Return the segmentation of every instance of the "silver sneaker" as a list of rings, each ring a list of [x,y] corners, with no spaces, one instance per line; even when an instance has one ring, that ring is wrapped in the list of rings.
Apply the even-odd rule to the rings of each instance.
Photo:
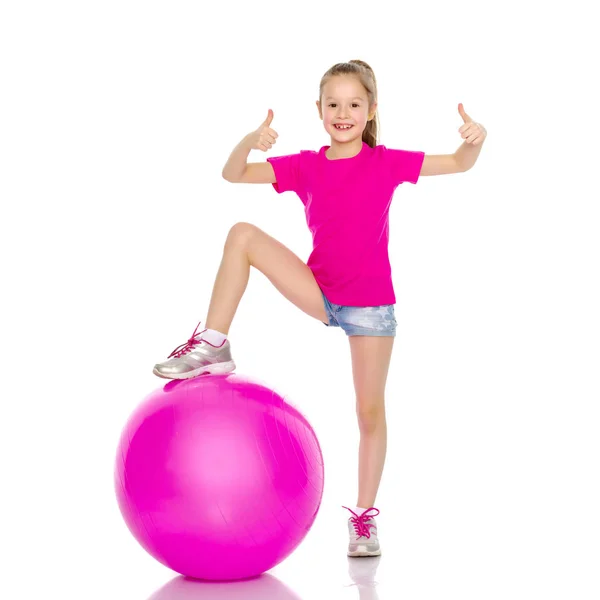
[[[348,551],[347,555],[350,557],[368,557],[381,555],[380,545],[377,535],[377,526],[374,517],[379,514],[379,510],[372,507],[365,511],[359,516],[347,507],[343,507],[350,511],[353,516],[348,519],[349,541]]]
[[[153,369],[153,373],[159,377],[169,379],[188,379],[204,374],[222,374],[232,372],[236,367],[231,355],[231,350],[228,338],[219,346],[215,346],[208,341],[200,339],[201,335],[206,329],[199,333],[196,333],[199,323],[190,339],[184,344],[180,345],[171,353],[166,361],[156,364]]]

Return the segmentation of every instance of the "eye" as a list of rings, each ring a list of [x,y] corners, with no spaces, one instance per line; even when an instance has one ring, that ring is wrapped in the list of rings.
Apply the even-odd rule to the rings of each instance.
[[[358,106],[356,107],[360,106],[359,104],[355,103],[353,103],[352,106]],[[335,106],[335,103],[331,103],[327,106]]]

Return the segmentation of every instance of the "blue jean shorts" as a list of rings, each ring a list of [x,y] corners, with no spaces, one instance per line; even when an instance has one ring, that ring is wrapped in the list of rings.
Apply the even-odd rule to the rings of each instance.
[[[363,336],[396,336],[396,322],[393,304],[386,305],[362,307],[333,304],[329,301],[321,289],[329,324],[324,323],[324,325],[342,328],[348,336],[358,335]]]

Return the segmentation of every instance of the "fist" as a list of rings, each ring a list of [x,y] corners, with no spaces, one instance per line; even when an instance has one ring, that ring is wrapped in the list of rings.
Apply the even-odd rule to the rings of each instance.
[[[250,134],[250,140],[251,148],[254,149],[261,150],[265,152],[272,148],[272,145],[275,144],[279,134],[273,129],[270,126],[273,119],[273,111],[269,108],[267,118],[255,131]]]
[[[482,143],[487,136],[487,132],[483,125],[474,121],[464,110],[464,107],[461,102],[458,106],[459,113],[462,118],[464,123],[458,130],[465,142],[476,146]]]

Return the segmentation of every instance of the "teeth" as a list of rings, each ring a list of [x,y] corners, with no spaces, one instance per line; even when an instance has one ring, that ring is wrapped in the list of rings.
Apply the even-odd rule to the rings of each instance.
[[[338,129],[347,129],[351,128],[351,125],[346,126],[342,126],[336,125],[335,127]]]

